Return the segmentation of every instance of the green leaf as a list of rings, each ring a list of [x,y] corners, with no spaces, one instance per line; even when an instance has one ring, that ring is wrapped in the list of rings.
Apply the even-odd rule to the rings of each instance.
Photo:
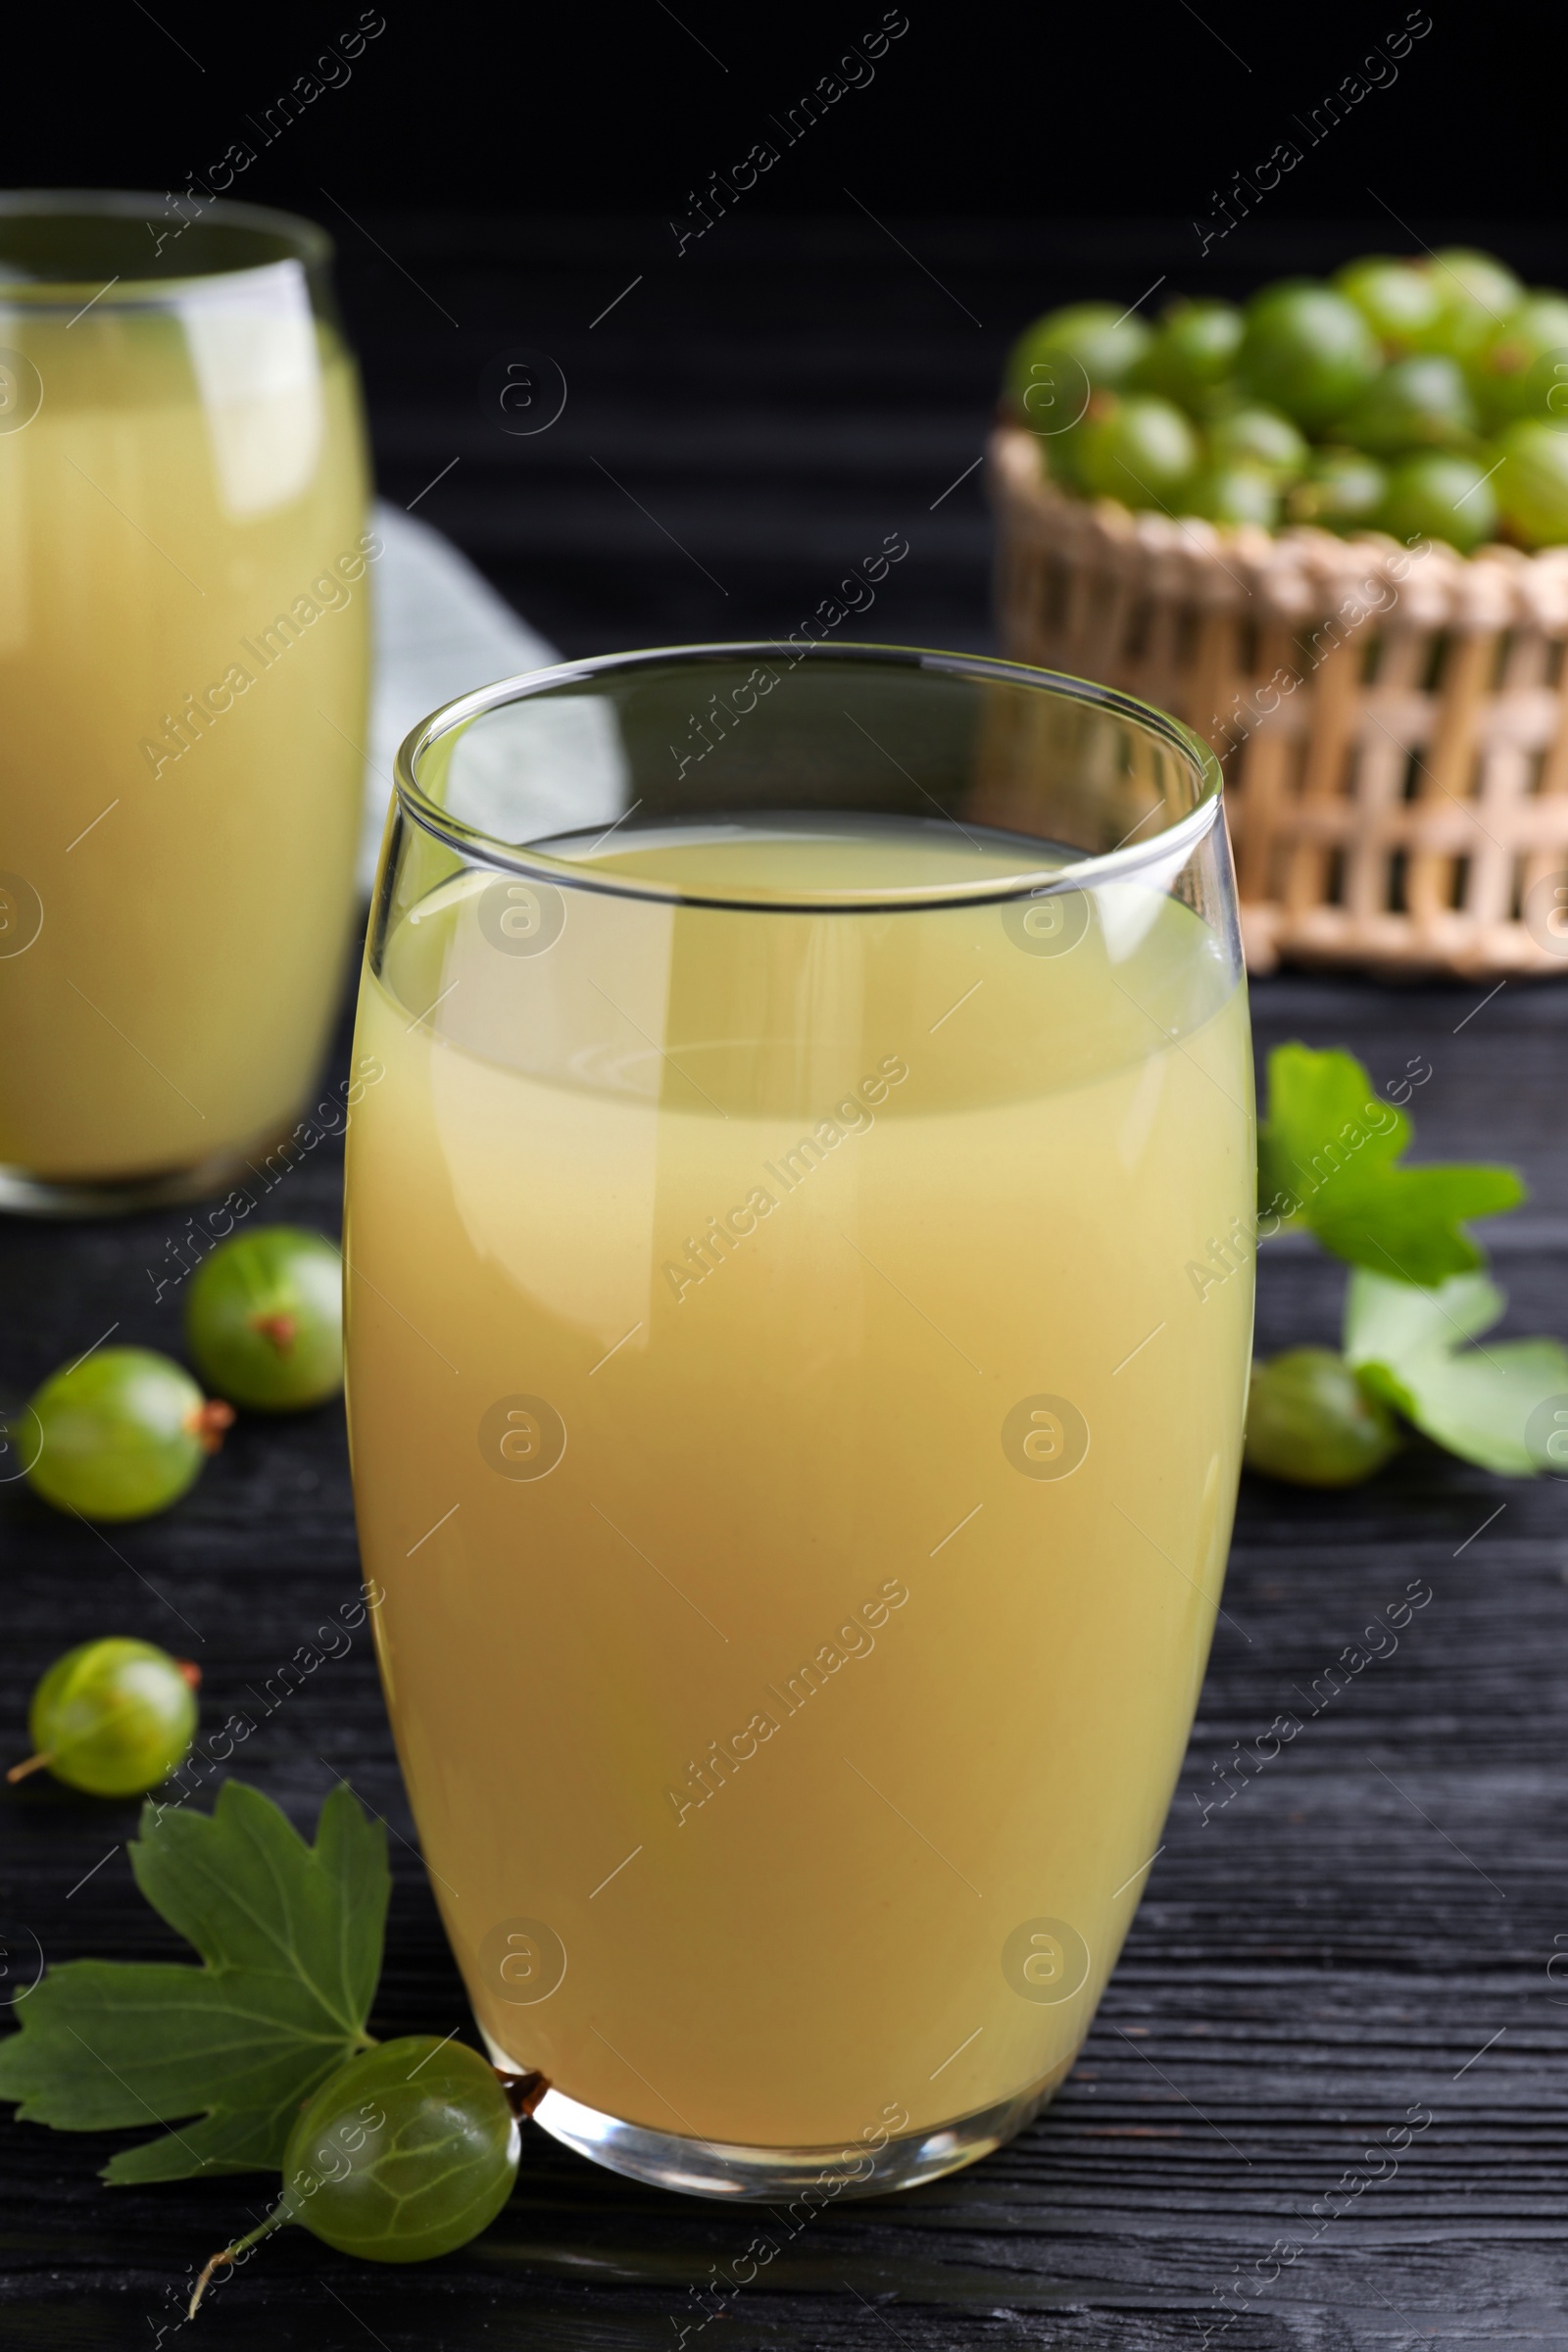
[[[1399,1110],[1376,1098],[1364,1067],[1351,1054],[1292,1044],[1275,1049],[1269,1056],[1269,1117],[1259,1136],[1259,1211],[1308,1225],[1324,1247],[1352,1265],[1427,1288],[1482,1266],[1484,1253],[1461,1228],[1470,1219],[1502,1213],[1526,1198],[1524,1184],[1511,1168],[1481,1164],[1406,1168],[1396,1164],[1411,1141],[1411,1124]]]
[[[1493,1328],[1506,1310],[1506,1297],[1486,1274],[1471,1274],[1446,1282],[1440,1290],[1419,1289],[1399,1281],[1356,1273],[1348,1286],[1344,1323],[1344,1352],[1352,1364],[1378,1359],[1392,1366],[1452,1348]]]
[[[1485,1265],[1484,1252],[1460,1228],[1462,1222],[1510,1210],[1524,1198],[1524,1188],[1514,1170],[1478,1164],[1404,1169],[1384,1167],[1367,1173],[1348,1167],[1307,1212],[1314,1232],[1325,1248],[1348,1263],[1414,1285],[1429,1287]]]
[[[18,2012],[21,2029],[0,2043],[0,2098],[20,2101],[19,2118],[67,2130],[107,2130],[155,2123],[179,2127],[113,2157],[103,2177],[117,2183],[175,2180],[200,2174],[280,2168],[287,2135],[303,2101],[343,2061],[371,2042],[364,2027],[378,1979],[389,1886],[384,1828],[367,1818],[346,1785],[336,1788],[322,1805],[314,1849],[261,1792],[231,1779],[220,1788],[213,1816],[147,1805],[129,1854],[139,1887],[156,1909],[201,1954],[204,1965],[77,1961],[51,1968]]]
[[[1386,1164],[1401,1154],[1411,1139],[1410,1121],[1392,1104],[1378,1102],[1366,1070],[1351,1054],[1336,1050],[1319,1052],[1294,1042],[1273,1049],[1268,1061],[1268,1118],[1259,1135],[1259,1201],[1266,1208],[1280,1194],[1306,1201],[1355,1155],[1370,1165]]]
[[[1482,1273],[1465,1273],[1426,1290],[1357,1268],[1347,1287],[1343,1349],[1363,1385],[1400,1411],[1434,1441],[1463,1458],[1504,1475],[1534,1476],[1543,1464],[1525,1438],[1535,1408],[1552,1396],[1568,1396],[1568,1348],[1546,1338],[1465,1347],[1494,1326],[1506,1308],[1505,1296]]]

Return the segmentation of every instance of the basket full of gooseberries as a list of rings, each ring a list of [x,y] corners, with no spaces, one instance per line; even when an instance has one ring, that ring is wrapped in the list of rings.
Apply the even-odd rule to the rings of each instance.
[[[1568,942],[1550,887],[1568,872],[1564,687],[1568,642],[1568,293],[1529,288],[1491,255],[1456,249],[1413,259],[1356,258],[1327,277],[1268,284],[1244,304],[1178,295],[1153,321],[1109,301],[1058,308],[1027,327],[1008,356],[989,476],[999,526],[999,632],[1010,657],[1112,685],[1166,708],[1204,737],[1224,760],[1249,958],[1255,970],[1287,958],[1483,973],[1568,970]]]

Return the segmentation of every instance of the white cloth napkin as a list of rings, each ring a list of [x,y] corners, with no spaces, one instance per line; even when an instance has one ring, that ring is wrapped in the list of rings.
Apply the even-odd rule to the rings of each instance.
[[[443,534],[384,502],[376,502],[372,523],[386,550],[375,566],[374,624],[374,677],[360,859],[360,882],[366,894],[372,886],[390,795],[394,756],[400,743],[419,720],[443,704],[481,685],[559,661],[557,650],[520,619]]]

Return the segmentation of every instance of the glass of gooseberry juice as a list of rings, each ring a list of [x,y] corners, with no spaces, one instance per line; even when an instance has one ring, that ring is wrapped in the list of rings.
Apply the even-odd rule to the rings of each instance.
[[[180,225],[154,196],[42,193],[0,196],[0,687],[8,716],[0,751],[0,1206],[38,1213],[100,1212],[218,1190],[289,1128],[323,1052],[351,933],[368,678],[368,475],[356,374],[336,322],[327,277],[330,240],[307,220],[220,202]]]
[[[911,2184],[972,2160],[1016,2131],[1067,2074],[1139,1899],[1192,1722],[1229,1543],[1250,1350],[1250,1274],[1198,1288],[1187,1266],[1253,1206],[1249,1027],[1216,763],[1186,729],[1122,696],[1000,662],[882,649],[742,645],[587,660],[491,687],[435,714],[403,748],[365,966],[356,1050],[385,1066],[348,1136],[348,1382],[356,1502],[387,1696],[435,1894],[496,2062],[547,2079],[536,2116],[556,2135],[622,2173],[701,2193],[767,2197],[819,2178],[861,2191]]]

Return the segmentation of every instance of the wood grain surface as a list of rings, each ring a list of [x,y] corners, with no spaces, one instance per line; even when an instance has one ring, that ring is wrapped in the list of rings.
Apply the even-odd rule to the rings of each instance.
[[[721,2293],[755,2217],[632,2187],[529,2134],[516,2196],[484,2238],[450,2260],[394,2274],[342,2260],[297,2230],[272,2239],[182,2340],[320,2352],[471,2347],[766,2348],[1062,2347],[1391,2352],[1424,2339],[1492,2348],[1568,2343],[1563,2158],[1568,2151],[1568,1525],[1562,1485],[1505,1483],[1416,1446],[1358,1494],[1328,1497],[1246,1482],[1220,1631],[1162,1854],[1082,2060],[1054,2107],[1013,2145],[964,2175],[898,2199],[825,2209],[747,2289]],[[988,531],[972,479],[931,508],[981,446],[1000,349],[1027,315],[1059,293],[1138,291],[1171,262],[1175,241],[1030,241],[1013,228],[929,238],[915,267],[875,235],[770,229],[714,261],[658,262],[600,328],[586,323],[646,262],[629,235],[591,223],[529,242],[483,223],[375,222],[390,252],[462,322],[456,328],[374,254],[346,256],[350,316],[366,357],[382,487],[407,504],[454,454],[466,461],[416,510],[454,533],[535,621],[571,651],[792,627],[860,551],[902,528],[912,554],[869,635],[985,645]],[[244,1419],[190,1498],[163,1519],[99,1533],[0,1489],[7,1638],[0,1653],[0,1724],[17,1746],[32,1679],[62,1648],[111,1629],[141,1634],[200,1658],[209,1718],[244,1706],[359,1581],[341,1414],[337,1407],[270,1426]],[[1288,975],[1253,988],[1255,1038],[1352,1046],[1381,1086],[1427,1069],[1411,1100],[1422,1154],[1517,1160],[1534,1198],[1494,1238],[1512,1334],[1568,1327],[1568,992],[1550,980],[1485,991]],[[111,2141],[0,2123],[0,2338],[24,2352],[153,2346],[191,2269],[263,2205],[264,2180],[109,2191],[95,2178]],[[242,1769],[305,1826],[339,1774],[390,1824],[396,1886],[376,2032],[470,2030],[416,1855],[369,1651],[362,1637],[261,1721]],[[178,1290],[153,1295],[185,1212],[63,1228],[0,1220],[0,1383],[15,1395],[118,1323],[117,1339],[176,1348]],[[0,1797],[6,1988],[43,1955],[187,1956],[135,1894],[122,1850],[135,1808],[84,1800],[40,1776]],[[555,355],[572,390],[556,437],[505,446],[478,410],[477,376],[509,340]],[[1336,1338],[1342,1274],[1307,1246],[1266,1248],[1259,1283],[1259,1349]],[[326,1140],[268,1197],[263,1213],[336,1230],[342,1148]],[[1347,1676],[1326,1670],[1411,1588],[1428,1593],[1389,1653]],[[1220,1767],[1288,1713],[1301,1728],[1227,1803]]]

